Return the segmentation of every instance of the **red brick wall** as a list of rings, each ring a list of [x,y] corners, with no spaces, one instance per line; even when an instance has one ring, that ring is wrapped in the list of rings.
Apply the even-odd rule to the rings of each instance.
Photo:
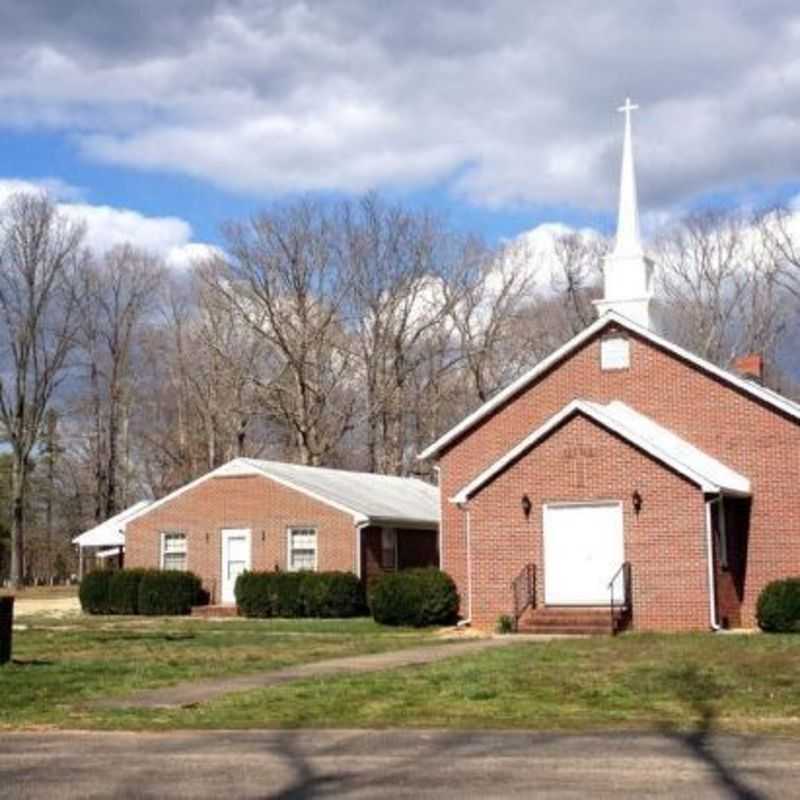
[[[354,571],[356,534],[351,516],[264,477],[256,476],[219,476],[203,482],[128,525],[126,531],[126,567],[158,567],[160,558],[160,534],[165,531],[187,533],[188,569],[200,576],[206,589],[213,594],[212,603],[219,600],[221,560],[221,530],[225,528],[249,528],[252,532],[252,569],[257,570],[272,570],[276,565],[285,570],[287,561],[287,528],[291,526],[308,526],[317,528],[318,566],[320,570]]]
[[[586,501],[622,501],[625,555],[633,564],[633,626],[637,629],[703,629],[708,627],[707,572],[704,505],[701,492],[693,485],[580,415],[571,419],[477,494],[469,503],[472,545],[473,623],[481,627],[493,627],[500,615],[512,613],[513,603],[510,582],[527,562],[535,563],[537,607],[544,605],[543,505],[547,503]],[[634,515],[630,497],[635,487],[645,499],[639,516]],[[519,499],[526,493],[534,504],[527,520]]]
[[[439,461],[442,504],[442,566],[454,576],[462,593],[462,608],[466,608],[465,514],[448,501],[467,482],[575,397],[602,402],[622,400],[750,478],[753,492],[742,594],[742,624],[753,625],[755,601],[761,588],[771,579],[800,572],[800,425],[645,340],[631,335],[631,369],[622,371],[601,371],[598,336],[594,338],[486,419],[448,449]],[[495,523],[501,528],[518,509],[518,497],[509,495],[508,511],[498,507]],[[512,578],[525,562],[525,554],[520,554],[517,568],[494,578],[496,586]],[[677,498],[672,504],[672,514],[684,513]],[[474,587],[477,596],[490,590],[479,583]],[[526,490],[537,488],[534,482]]]

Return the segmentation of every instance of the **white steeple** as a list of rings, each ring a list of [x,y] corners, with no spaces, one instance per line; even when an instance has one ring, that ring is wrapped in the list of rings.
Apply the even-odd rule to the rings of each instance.
[[[625,114],[625,128],[621,172],[618,220],[614,251],[604,259],[604,298],[595,302],[600,315],[612,309],[646,328],[653,328],[652,310],[653,292],[653,262],[645,256],[641,242],[637,193],[631,129],[631,112],[639,107],[628,100],[617,110]]]

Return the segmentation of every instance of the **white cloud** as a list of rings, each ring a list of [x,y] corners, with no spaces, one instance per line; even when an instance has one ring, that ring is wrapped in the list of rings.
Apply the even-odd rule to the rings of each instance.
[[[594,242],[599,244],[604,237],[598,230],[588,227],[577,228],[558,222],[542,223],[531,230],[522,233],[506,244],[496,276],[488,275],[490,290],[494,282],[499,289],[502,284],[504,274],[510,269],[525,276],[534,290],[546,294],[552,292],[563,276],[557,256],[556,246],[559,239],[566,236],[577,234],[588,243]],[[598,277],[601,273],[601,264],[598,256],[596,271]]]
[[[0,12],[0,94],[5,124],[70,130],[87,156],[104,162],[191,175],[227,188],[255,192],[291,192],[310,189],[356,190],[453,180],[453,190],[480,204],[499,207],[518,203],[613,209],[622,123],[613,110],[628,92],[643,105],[636,119],[642,194],[646,209],[668,209],[704,193],[751,188],[800,179],[800,8],[788,0],[751,4],[725,2],[643,4],[634,0],[605,4],[496,3],[488,0],[391,4],[301,0],[270,4],[206,2],[157,4],[142,0],[135,4],[105,4],[101,12],[61,14],[57,2]]]
[[[180,270],[188,268],[194,259],[202,258],[220,251],[213,246],[192,241],[192,228],[188,222],[178,217],[147,216],[135,210],[73,201],[83,195],[81,191],[55,178],[31,180],[15,178],[1,178],[0,183],[0,204],[5,203],[12,194],[28,192],[42,192],[47,194],[64,216],[74,221],[83,221],[86,225],[85,244],[97,254],[103,254],[117,244],[130,243],[154,255],[161,257],[169,267]]]

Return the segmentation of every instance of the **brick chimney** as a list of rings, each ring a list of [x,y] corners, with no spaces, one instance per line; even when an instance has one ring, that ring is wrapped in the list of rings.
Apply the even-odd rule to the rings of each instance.
[[[763,380],[764,364],[762,355],[757,353],[752,353],[736,358],[733,363],[733,368],[741,377],[761,383]]]

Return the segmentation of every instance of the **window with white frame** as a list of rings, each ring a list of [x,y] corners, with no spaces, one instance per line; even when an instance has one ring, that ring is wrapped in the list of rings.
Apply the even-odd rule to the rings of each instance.
[[[317,533],[316,529],[308,527],[289,528],[288,535],[288,571],[299,571],[303,570],[314,571],[317,567]]]
[[[397,533],[395,529],[391,528],[382,528],[382,551],[381,564],[384,569],[395,569],[397,565]]]
[[[177,533],[163,533],[161,539],[161,567],[165,570],[187,571],[187,539],[185,534]]]

